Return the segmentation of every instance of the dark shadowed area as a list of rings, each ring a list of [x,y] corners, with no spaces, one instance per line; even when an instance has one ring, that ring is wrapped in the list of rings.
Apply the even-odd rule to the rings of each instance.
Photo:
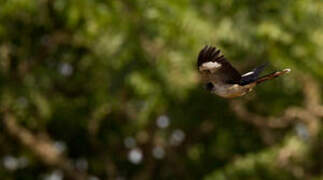
[[[323,178],[323,89],[323,0],[269,0],[263,1],[249,0],[113,0],[0,0],[0,180],[61,180],[65,179],[80,180],[104,180],[193,179],[216,180],[301,180],[305,179],[318,180]],[[290,67],[293,72],[257,86],[254,91],[243,97],[232,99],[224,99],[209,93],[202,84],[196,66],[197,54],[207,44],[218,47],[226,57],[242,74],[258,65],[269,62],[264,74]]]

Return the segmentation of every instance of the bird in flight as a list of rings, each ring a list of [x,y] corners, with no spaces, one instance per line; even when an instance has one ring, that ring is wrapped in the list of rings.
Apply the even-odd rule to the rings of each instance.
[[[290,69],[285,69],[281,71],[276,71],[272,73],[263,76],[259,76],[264,69],[266,64],[261,65],[255,68],[251,71],[247,73],[241,75],[229,62],[222,54],[221,56],[220,50],[214,47],[210,46],[205,46],[200,52],[198,56],[197,65],[203,81],[205,84],[207,90],[220,96],[224,98],[232,98],[242,96],[252,91],[255,86],[261,83],[274,78],[291,71]]]

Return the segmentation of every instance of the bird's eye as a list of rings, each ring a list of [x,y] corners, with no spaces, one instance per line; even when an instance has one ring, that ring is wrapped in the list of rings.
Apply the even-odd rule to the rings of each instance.
[[[209,91],[213,90],[214,86],[213,83],[210,82],[206,84],[206,89]]]

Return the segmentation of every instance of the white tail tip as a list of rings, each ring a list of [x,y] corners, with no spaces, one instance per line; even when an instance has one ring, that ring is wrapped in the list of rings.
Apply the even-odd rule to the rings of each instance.
[[[291,69],[289,68],[282,70],[287,73],[291,72]]]

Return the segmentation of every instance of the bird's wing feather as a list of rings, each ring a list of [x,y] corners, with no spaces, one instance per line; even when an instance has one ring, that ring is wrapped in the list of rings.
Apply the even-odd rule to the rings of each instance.
[[[199,69],[200,72],[211,81],[215,81],[217,82],[233,84],[238,83],[240,82],[241,76],[239,72],[235,69],[223,55],[220,55],[220,50],[214,47],[209,46],[205,46],[200,52],[198,58],[197,65]]]
[[[240,83],[238,84],[242,85],[245,85],[256,81],[258,78],[260,74],[268,64],[269,63],[265,63],[255,68],[251,71],[242,75],[241,78]]]

